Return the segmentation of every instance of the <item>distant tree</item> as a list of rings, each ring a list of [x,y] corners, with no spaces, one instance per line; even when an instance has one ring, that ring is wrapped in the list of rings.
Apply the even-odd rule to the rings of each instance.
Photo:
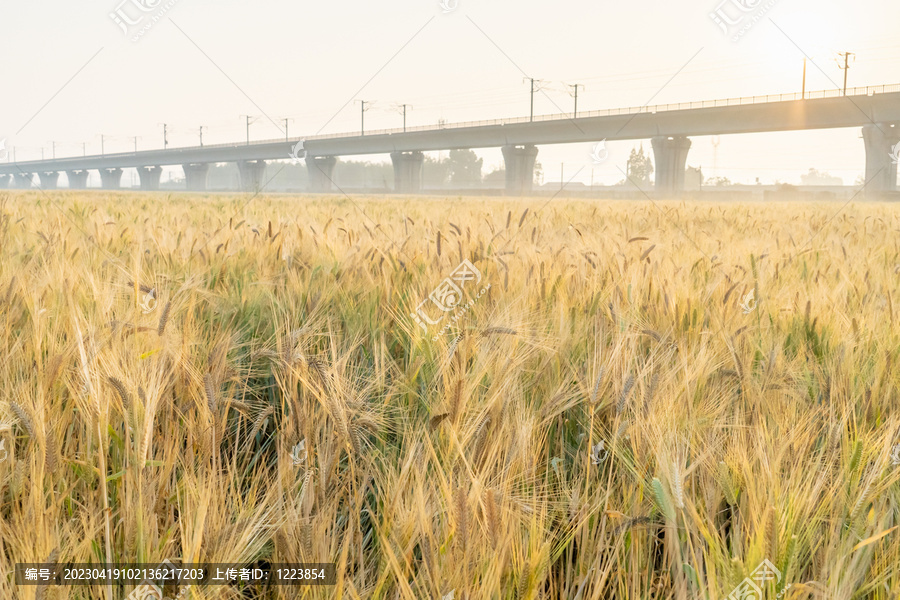
[[[716,177],[711,177],[706,180],[705,185],[710,185],[720,187],[725,186],[729,186],[733,185],[729,178],[725,177],[718,176]]]
[[[479,185],[482,180],[482,173],[483,159],[479,158],[472,150],[451,150],[449,153],[448,163],[450,175],[450,183],[455,186],[465,187]]]
[[[820,172],[814,168],[810,168],[808,173],[800,176],[801,181],[801,185],[806,185],[839,186],[843,185],[843,181],[841,178],[832,176],[826,172]]]
[[[387,181],[393,181],[393,168],[391,163],[385,162],[374,163],[370,162],[339,160],[336,164],[334,175],[334,181],[342,187],[357,188],[384,188]]]
[[[486,187],[494,188],[503,187],[505,184],[506,173],[505,169],[499,168],[486,174],[483,178],[483,182]]]
[[[450,179],[450,168],[447,160],[440,158],[434,158],[426,155],[423,170],[423,185],[430,188],[446,188]]]
[[[632,149],[627,164],[627,174],[629,180],[641,186],[649,186],[654,169],[649,154],[645,154],[642,144],[638,150]]]

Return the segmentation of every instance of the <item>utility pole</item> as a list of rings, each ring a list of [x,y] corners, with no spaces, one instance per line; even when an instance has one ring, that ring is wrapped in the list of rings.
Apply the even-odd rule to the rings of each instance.
[[[83,156],[86,156],[86,143],[83,143]]]
[[[286,118],[282,120],[284,120],[285,128],[285,142],[289,141],[288,126],[288,124],[290,120],[289,118]]]
[[[841,67],[839,62],[839,66],[844,72],[843,91],[843,95],[846,96],[847,85],[849,66],[849,56],[855,56],[855,54],[850,52],[846,52],[837,54],[844,57],[844,65]]]
[[[42,158],[41,160],[43,161],[44,159],[44,149],[42,146],[41,150]]]
[[[407,108],[413,109],[412,105],[404,104],[401,105],[403,116],[403,131],[406,132],[407,128]]]
[[[534,110],[534,95],[537,90],[536,87],[536,82],[538,85],[542,82],[533,78],[524,78],[523,81],[530,81],[531,88],[530,91],[530,121],[533,122]]]
[[[167,149],[168,144],[167,133],[167,124],[163,123],[161,124],[163,127],[164,141],[164,150]]]
[[[246,145],[250,145],[250,136],[249,129],[251,121],[251,117],[248,115],[240,115],[246,118]]]
[[[134,150],[136,154],[138,151],[137,144],[138,138],[139,140],[138,136],[135,136],[134,139]]]
[[[579,86],[583,91],[584,87],[582,84],[572,84],[567,87],[572,87],[574,91],[574,109],[573,118],[577,118],[578,100],[578,90]]]
[[[200,126],[199,129],[199,135],[200,147],[203,147],[203,131],[205,128],[204,126]]]
[[[104,136],[105,135],[101,134],[101,155],[105,155],[105,141]]]
[[[365,132],[364,125],[364,115],[366,111],[366,105],[372,103],[369,101],[361,100],[357,100],[361,105],[361,136],[365,135],[364,130]]]
[[[55,149],[55,141],[52,141],[52,158],[54,159],[56,158]]]
[[[802,99],[805,99],[806,82],[807,64],[807,60],[804,56],[803,62],[803,66],[802,87]]]

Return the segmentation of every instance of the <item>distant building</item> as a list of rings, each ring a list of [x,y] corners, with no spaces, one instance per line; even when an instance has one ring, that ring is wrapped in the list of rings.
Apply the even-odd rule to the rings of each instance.
[[[688,166],[685,172],[685,176],[684,187],[685,191],[697,191],[701,190],[703,180],[702,167],[692,167]]]

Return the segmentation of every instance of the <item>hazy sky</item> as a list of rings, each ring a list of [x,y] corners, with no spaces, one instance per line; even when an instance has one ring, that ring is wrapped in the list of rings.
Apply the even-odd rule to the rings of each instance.
[[[106,135],[105,152],[133,150],[135,135],[140,149],[162,147],[162,123],[168,123],[170,146],[196,145],[201,124],[205,143],[239,142],[246,135],[241,115],[252,114],[251,139],[283,138],[283,118],[289,118],[290,136],[359,130],[359,99],[374,102],[366,115],[366,130],[402,126],[396,105],[410,103],[409,126],[528,115],[529,97],[525,74],[545,81],[535,101],[536,114],[570,111],[573,101],[564,85],[580,83],[578,111],[800,91],[804,50],[813,60],[807,74],[807,90],[834,89],[844,77],[835,60],[837,51],[856,52],[849,73],[850,86],[900,83],[899,3],[882,0],[767,0],[772,7],[739,41],[731,41],[709,17],[722,0],[659,1],[509,0],[459,0],[457,9],[445,14],[437,0],[345,1],[231,0],[164,0],[147,16],[172,6],[136,43],[128,39],[109,14],[141,15],[132,2],[153,6],[160,0],[0,1],[0,76],[0,137],[16,148],[18,160],[36,159],[56,141],[59,156],[100,151],[100,134]],[[812,166],[852,183],[864,168],[864,152],[858,129],[720,137],[716,152],[711,138],[696,137],[687,163],[738,181],[795,181]],[[588,145],[541,146],[539,156],[548,180],[558,180],[562,162],[568,178],[582,167],[578,180],[590,180]],[[634,142],[609,143],[612,158],[594,171],[596,182],[615,183]],[[502,164],[499,149],[479,150],[487,170]],[[730,15],[738,14],[731,0],[722,8]]]

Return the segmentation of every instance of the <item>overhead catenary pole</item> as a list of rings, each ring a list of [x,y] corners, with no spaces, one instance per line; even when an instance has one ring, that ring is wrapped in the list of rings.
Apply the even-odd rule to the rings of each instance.
[[[361,106],[361,136],[364,136],[364,118],[366,101],[364,100],[360,100]]]
[[[136,154],[138,151],[137,142],[139,138],[137,137],[139,136],[135,136],[134,139],[134,150]]]
[[[164,146],[164,150],[167,149],[168,144],[167,131],[167,124],[163,123],[161,124],[163,128]]]
[[[105,141],[104,136],[105,135],[101,134],[101,155],[105,155]]]
[[[849,56],[855,56],[855,54],[850,52],[845,52],[837,54],[844,57],[844,65],[839,67],[844,71],[843,88],[843,95],[846,96],[848,78],[849,64]]]
[[[200,147],[203,147],[203,131],[205,128],[205,126],[200,126],[199,129],[199,139]]]
[[[807,64],[807,60],[804,56],[803,63],[802,88],[802,94],[801,99],[805,99],[806,84]]]
[[[361,108],[361,136],[365,136],[365,125],[364,116],[367,109],[365,105],[373,103],[371,101],[361,100],[356,100],[356,102],[360,102]]]
[[[529,78],[530,84],[530,122],[533,122],[534,110],[534,102],[535,82],[535,78]]]
[[[584,90],[584,86],[581,84],[571,84],[567,87],[573,88],[574,92],[574,107],[573,118],[577,118],[578,110],[578,91],[579,87]]]
[[[251,120],[250,122],[251,117],[248,115],[240,115],[244,117],[245,117],[246,123],[246,145],[250,145],[250,135],[249,131],[250,125]]]
[[[289,141],[289,129],[288,131],[289,123],[290,118],[286,118],[282,120],[284,120],[285,128],[285,141]]]
[[[404,104],[401,105],[402,108],[403,120],[403,131],[406,132],[407,128],[407,108],[413,108],[412,105]]]

